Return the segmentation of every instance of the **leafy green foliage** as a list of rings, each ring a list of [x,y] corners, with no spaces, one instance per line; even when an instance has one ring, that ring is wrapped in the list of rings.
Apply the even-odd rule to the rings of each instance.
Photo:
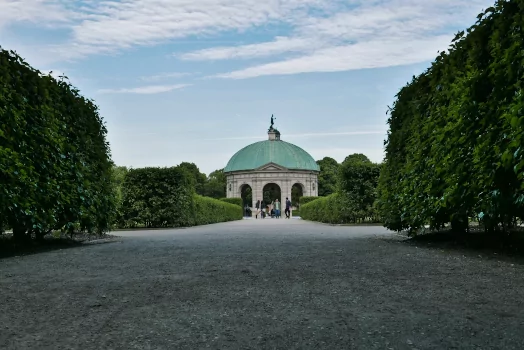
[[[114,194],[115,206],[115,216],[111,219],[111,223],[116,226],[123,226],[123,215],[122,211],[123,201],[123,185],[126,175],[129,170],[124,166],[112,166],[112,186]]]
[[[377,197],[377,188],[381,165],[373,163],[365,156],[361,154],[348,155],[345,160],[338,168],[336,175],[336,192],[324,197],[302,197],[300,209],[301,217],[308,220],[337,224],[347,223],[378,222],[379,220],[375,206],[375,202]]]
[[[381,165],[373,163],[366,157],[362,155],[356,154],[356,157],[348,156],[340,166],[337,185],[339,195],[347,197],[344,204],[348,212],[346,214],[351,222],[362,222],[368,220],[378,222],[378,216],[374,205],[377,198],[377,188]]]
[[[193,175],[185,167],[155,168],[130,169],[125,177],[122,190],[123,194],[122,212],[124,221],[127,227],[135,227],[140,224],[149,227],[176,227],[193,225],[193,217],[192,212],[194,189],[195,184]]]
[[[327,196],[331,194],[336,192],[336,187],[338,170],[340,165],[334,158],[326,157],[321,160],[315,161],[320,167],[320,173],[318,177],[318,196]]]
[[[204,184],[204,192],[203,190],[205,196],[218,199],[223,198],[226,194],[226,183],[227,185],[226,177],[222,169],[218,169],[209,174]]]
[[[194,208],[193,206],[194,219],[193,224],[196,225],[210,224],[215,223],[239,220],[243,218],[243,208],[240,206],[222,201],[212,198],[195,195],[194,198]]]
[[[302,196],[299,201],[300,207],[314,200],[321,198],[322,197]]]
[[[221,198],[220,200],[224,202],[230,203],[242,207],[244,206],[242,198]]]
[[[240,206],[215,199],[200,196],[195,193],[195,187],[194,175],[185,165],[168,168],[151,168],[131,169],[126,173],[122,187],[122,218],[125,227],[184,227],[232,220],[241,219],[243,212]]]
[[[70,85],[65,78],[57,80],[34,69],[13,52],[0,49],[0,215],[5,225],[13,229],[15,238],[25,240],[35,235],[39,238],[53,229],[78,229],[101,233],[109,229],[110,221],[114,214],[114,200],[111,176],[112,165],[109,148],[106,138],[107,131],[94,103],[80,95],[78,90]]]
[[[467,30],[467,36],[460,32],[453,42],[448,53],[441,53],[426,72],[415,78],[397,94],[397,100],[390,110],[388,139],[386,143],[386,158],[379,182],[379,196],[378,207],[386,227],[395,230],[407,230],[414,232],[428,223],[432,229],[439,229],[449,222],[457,230],[466,230],[469,218],[478,218],[489,231],[511,227],[524,212],[524,106],[523,86],[524,76],[524,35],[522,31],[524,2],[515,1],[499,1],[478,17],[477,23]]]
[[[349,222],[345,215],[345,197],[337,193],[334,193],[325,197],[317,197],[317,199],[306,204],[301,205],[300,210],[300,214],[301,218],[308,220],[321,222],[335,224],[340,224]]]
[[[359,153],[356,153],[354,154],[349,155],[344,159],[343,163],[352,162],[356,162],[371,163],[371,162],[368,157],[363,154]]]
[[[207,181],[206,175],[200,172],[200,171],[196,164],[187,162],[183,162],[178,165],[179,168],[187,170],[192,176],[192,179],[195,190],[196,193],[200,195],[204,195],[205,189],[206,179]]]

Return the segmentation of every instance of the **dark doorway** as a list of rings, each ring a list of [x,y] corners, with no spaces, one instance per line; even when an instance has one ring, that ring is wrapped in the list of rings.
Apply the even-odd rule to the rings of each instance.
[[[244,184],[241,188],[241,196],[243,204],[244,210],[244,216],[248,217],[251,216],[251,209],[250,209],[253,205],[252,192],[252,188],[248,184]]]

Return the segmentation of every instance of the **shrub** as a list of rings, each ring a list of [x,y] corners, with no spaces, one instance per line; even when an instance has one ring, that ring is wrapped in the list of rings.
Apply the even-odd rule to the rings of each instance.
[[[190,173],[185,169],[177,167],[163,168],[150,168],[131,169],[125,175],[122,187],[122,214],[127,227],[142,225],[146,227],[176,227],[193,225],[192,211],[194,190],[194,182]]]
[[[312,201],[300,207],[300,215],[302,219],[321,222],[325,223],[336,224],[365,223],[363,222],[376,223],[379,221],[376,215],[369,216],[369,211],[362,207],[346,195],[342,193],[335,193],[325,197],[319,197],[318,200]]]
[[[194,220],[193,224],[198,225],[209,224],[243,219],[243,210],[241,206],[212,198],[195,195],[194,198]]]
[[[314,196],[302,196],[301,198],[300,196],[299,203],[300,207],[301,207],[306,204],[317,199],[321,198],[322,197]]]
[[[241,207],[243,207],[243,202],[242,198],[221,198],[220,200],[224,202],[225,202],[237,205]]]
[[[195,194],[193,175],[182,167],[173,167],[169,168],[151,168],[131,169],[125,174],[122,186],[122,213],[125,227],[145,226],[150,228],[155,227],[183,227],[242,219],[243,215],[243,210],[241,206],[224,201],[201,196]],[[235,198],[237,204],[239,199]]]
[[[321,222],[335,224],[339,224],[344,223],[344,219],[342,215],[343,212],[341,204],[341,196],[337,193],[335,193],[325,197],[317,197],[317,199],[301,206],[300,208],[301,218],[308,220]]]
[[[350,222],[361,222],[368,221],[379,222],[378,216],[374,205],[377,198],[377,188],[381,165],[373,163],[367,159],[363,154],[349,155],[341,165],[338,173],[337,190],[345,200],[344,206],[348,212],[344,214],[346,218],[351,218]]]
[[[396,101],[390,110],[388,138],[386,144],[386,157],[379,183],[379,197],[378,206],[386,227],[398,231],[406,229],[413,232],[427,223],[433,229],[439,229],[449,222],[454,229],[462,231],[468,227],[468,218],[478,218],[489,231],[511,227],[524,212],[524,118],[522,114],[524,100],[522,63],[524,58],[524,35],[516,29],[522,26],[521,14],[524,10],[523,1],[499,1],[479,16],[477,23],[467,30],[467,36],[462,32],[457,35],[448,53],[442,52],[428,70],[414,79],[398,93]]]
[[[0,198],[0,215],[4,226],[12,228],[16,239],[30,239],[33,234],[40,238],[51,230],[64,228],[71,230],[75,227],[84,230],[102,232],[108,230],[114,209],[114,201],[111,183],[111,163],[109,147],[106,138],[107,131],[93,101],[86,99],[64,79],[57,80],[32,68],[17,55],[0,48],[0,100]]]

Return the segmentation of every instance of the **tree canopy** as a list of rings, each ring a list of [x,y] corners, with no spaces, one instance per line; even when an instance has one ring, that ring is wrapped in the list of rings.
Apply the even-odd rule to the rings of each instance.
[[[337,176],[338,171],[340,164],[334,159],[329,157],[325,157],[321,160],[317,160],[317,163],[320,167],[320,173],[318,177],[318,196],[326,196],[336,192]]]

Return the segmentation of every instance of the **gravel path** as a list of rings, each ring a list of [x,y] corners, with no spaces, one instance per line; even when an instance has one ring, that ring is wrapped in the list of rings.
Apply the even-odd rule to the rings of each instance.
[[[419,248],[400,242],[401,238],[378,227],[336,227],[295,220],[250,220],[186,229],[118,232],[118,241],[0,260],[0,349],[354,349],[524,349],[524,265],[436,249]]]

